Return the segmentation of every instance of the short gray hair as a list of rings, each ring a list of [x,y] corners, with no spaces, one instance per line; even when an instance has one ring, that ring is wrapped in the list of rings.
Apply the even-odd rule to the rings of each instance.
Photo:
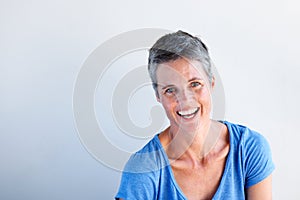
[[[191,60],[195,60],[200,61],[208,77],[210,82],[212,81],[213,77],[211,64],[211,60],[206,45],[197,37],[193,36],[187,33],[180,30],[173,33],[167,34],[158,39],[154,45],[151,48],[149,52],[148,63],[148,70],[152,83],[154,89],[157,96],[158,96],[157,86],[157,80],[156,73],[158,65],[164,63],[176,60],[180,58],[185,58]]]

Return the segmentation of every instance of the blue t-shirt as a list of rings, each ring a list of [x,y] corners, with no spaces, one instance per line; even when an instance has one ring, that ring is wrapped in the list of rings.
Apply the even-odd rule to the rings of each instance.
[[[245,189],[256,184],[269,176],[274,169],[274,165],[272,161],[270,148],[265,138],[258,133],[244,126],[233,124],[224,120],[224,123],[227,127],[229,132],[230,148],[221,180],[217,190],[213,197],[213,200],[225,199],[236,200],[245,199]],[[187,199],[176,182],[167,156],[163,148],[157,134],[152,140],[139,151],[132,155],[128,161],[124,169],[119,189],[116,198],[122,198],[126,200],[185,200]]]

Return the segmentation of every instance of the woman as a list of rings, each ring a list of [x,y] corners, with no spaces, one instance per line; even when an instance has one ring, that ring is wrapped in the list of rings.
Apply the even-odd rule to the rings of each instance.
[[[239,200],[243,199],[256,200],[272,199],[271,174],[274,169],[269,145],[262,135],[243,126],[224,121],[215,121],[209,118],[212,107],[211,94],[215,81],[211,69],[211,61],[206,47],[200,39],[182,31],[162,36],[149,51],[148,68],[157,99],[162,105],[170,122],[170,126],[156,136],[138,152],[131,156],[124,170],[119,190],[116,199],[143,199],[177,200],[222,199]]]

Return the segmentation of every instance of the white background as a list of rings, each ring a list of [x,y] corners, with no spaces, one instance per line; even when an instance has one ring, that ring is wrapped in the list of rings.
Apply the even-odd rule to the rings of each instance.
[[[215,1],[140,1],[136,0],[128,1],[87,1],[55,0],[51,1],[31,0],[26,1],[16,0],[0,0],[0,144],[0,199],[8,200],[21,199],[36,200],[71,199],[112,199],[117,190],[121,173],[102,165],[87,152],[81,143],[77,134],[72,109],[72,93],[77,74],[88,55],[103,42],[120,33],[140,28],[161,28],[175,31],[181,29],[200,36],[206,43],[210,50],[212,58],[221,76],[226,96],[226,108],[225,119],[246,125],[262,133],[270,143],[276,168],[274,175],[274,199],[300,199],[300,192],[298,188],[299,172],[299,108],[298,104],[300,100],[299,59],[300,12],[298,2],[289,0]],[[146,114],[133,112],[136,118]]]

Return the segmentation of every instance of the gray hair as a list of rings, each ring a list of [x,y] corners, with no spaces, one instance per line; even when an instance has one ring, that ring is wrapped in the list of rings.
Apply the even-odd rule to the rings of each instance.
[[[187,33],[180,30],[173,33],[167,34],[158,39],[152,47],[149,52],[148,63],[148,70],[152,83],[154,89],[157,96],[158,96],[157,86],[157,80],[156,73],[158,65],[164,63],[176,60],[180,58],[185,58],[191,60],[195,60],[200,61],[209,79],[211,84],[213,77],[211,66],[211,60],[209,56],[207,46],[197,37],[193,36]]]

